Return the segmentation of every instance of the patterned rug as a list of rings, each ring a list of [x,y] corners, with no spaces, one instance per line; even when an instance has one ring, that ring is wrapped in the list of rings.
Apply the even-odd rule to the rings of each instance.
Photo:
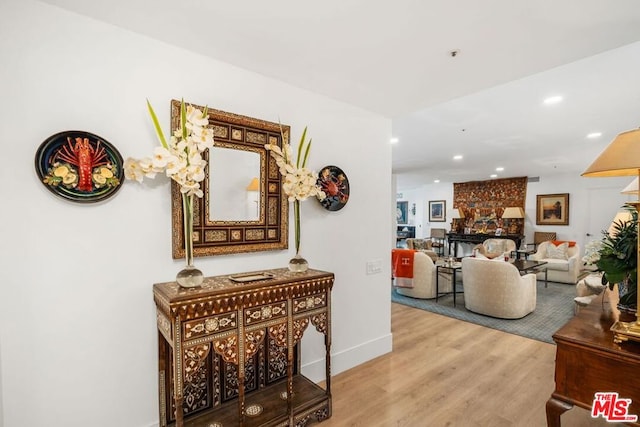
[[[537,281],[537,301],[535,311],[521,319],[510,320],[495,318],[471,312],[464,307],[464,296],[462,287],[458,284],[458,291],[456,299],[456,307],[453,306],[453,295],[441,296],[436,304],[435,299],[429,300],[411,298],[399,294],[392,290],[392,301],[401,304],[421,309],[465,321],[544,342],[554,343],[551,336],[574,315],[574,304],[573,300],[576,295],[575,286],[549,282],[546,289],[543,281]]]

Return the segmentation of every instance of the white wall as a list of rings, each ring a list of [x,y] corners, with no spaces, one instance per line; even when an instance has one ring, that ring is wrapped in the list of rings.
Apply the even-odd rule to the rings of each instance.
[[[525,232],[528,242],[533,242],[533,231],[543,231],[556,232],[559,240],[574,240],[579,244],[583,253],[586,242],[600,238],[600,231],[607,228],[619,209],[629,197],[619,193],[628,183],[632,181],[634,177],[598,178],[586,178],[576,174],[560,174],[555,176],[540,177],[540,181],[528,183],[525,214]],[[555,194],[557,193],[569,193],[570,209],[568,226],[560,226],[536,225],[536,208],[537,194]],[[605,221],[592,224],[592,219],[602,217]],[[587,159],[585,164],[586,168],[592,159]],[[597,201],[593,202],[592,197],[598,197]],[[589,232],[593,236],[586,236]]]
[[[152,284],[172,280],[183,262],[171,259],[170,183],[161,177],[141,184],[126,182],[116,196],[101,204],[79,205],[54,196],[36,179],[33,156],[41,142],[54,133],[75,128],[98,134],[116,146],[124,157],[149,155],[157,142],[146,108],[145,99],[149,99],[168,129],[170,99],[181,99],[227,111],[291,125],[294,139],[307,124],[314,142],[309,165],[316,169],[328,164],[340,166],[349,176],[352,196],[344,209],[331,214],[312,199],[302,205],[302,252],[313,268],[334,271],[332,367],[335,374],[391,350],[389,280],[389,234],[380,232],[391,222],[389,206],[391,175],[391,120],[84,17],[30,0],[4,0],[0,6],[0,86],[2,90],[0,140],[3,155],[0,221],[2,225],[0,323],[1,394],[4,412],[0,417],[6,427],[38,426],[95,427],[107,426],[146,427],[157,424],[156,335]],[[196,264],[208,275],[283,267],[294,254],[293,250],[196,258]],[[323,340],[312,332],[304,339],[303,371],[316,380],[322,377]],[[365,275],[365,263],[373,258],[383,260],[381,274]],[[221,43],[225,40],[206,40],[196,42]]]
[[[608,227],[615,214],[625,202],[634,198],[619,193],[634,177],[598,178],[586,178],[576,174],[558,174],[552,176],[540,177],[540,182],[531,182],[527,184],[527,190],[525,208],[525,242],[533,242],[533,235],[535,231],[545,231],[556,232],[559,240],[576,240],[583,250],[586,243],[591,240],[600,239],[599,232]],[[447,221],[443,223],[428,223],[428,200],[446,200],[447,211],[453,208],[453,184],[441,182],[437,184],[431,183],[416,189],[398,189],[403,195],[405,200],[424,206],[424,216],[420,219],[423,223],[422,232],[424,236],[429,236],[430,227],[439,227],[444,226],[449,230],[451,221],[447,212]],[[536,196],[540,194],[556,194],[559,193],[569,193],[570,209],[569,226],[550,226],[536,225]],[[585,159],[585,169],[590,160]],[[597,217],[606,220],[598,222]],[[593,236],[585,236],[589,232]]]

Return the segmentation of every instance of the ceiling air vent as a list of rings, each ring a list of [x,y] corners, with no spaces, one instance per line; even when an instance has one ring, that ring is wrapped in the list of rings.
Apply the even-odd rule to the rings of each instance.
[[[528,177],[528,181],[526,181],[530,183],[534,182],[538,182],[540,181],[540,177],[539,176],[537,177]]]

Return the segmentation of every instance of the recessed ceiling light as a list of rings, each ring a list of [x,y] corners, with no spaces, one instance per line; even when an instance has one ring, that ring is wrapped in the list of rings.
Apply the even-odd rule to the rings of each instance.
[[[563,99],[563,97],[558,95],[556,96],[552,96],[547,98],[542,102],[547,105],[555,104],[561,102]]]
[[[497,172],[501,172],[504,171],[504,167],[497,167],[496,170]]]
[[[441,181],[439,179],[435,179],[434,182],[434,183],[438,183]]]
[[[603,134],[600,132],[594,132],[587,134],[587,138],[593,139],[596,138],[600,137]]]
[[[464,157],[461,155],[456,155],[452,158],[455,160],[460,160]]]
[[[393,144],[395,144],[399,142],[399,139],[396,137],[394,137],[390,139],[390,143]]]
[[[497,174],[492,174],[491,173],[490,178],[496,178],[497,176]]]

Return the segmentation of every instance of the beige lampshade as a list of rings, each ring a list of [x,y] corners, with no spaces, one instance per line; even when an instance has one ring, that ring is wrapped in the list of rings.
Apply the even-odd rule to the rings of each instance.
[[[520,207],[506,207],[502,215],[503,220],[504,219],[515,219],[524,218],[524,210]]]
[[[449,214],[449,217],[453,219],[461,219],[465,218],[464,215],[464,214],[460,209],[454,208],[456,209],[452,209]]]
[[[257,177],[254,177],[249,184],[246,189],[248,191],[259,191],[260,187],[260,183]]]
[[[628,222],[632,220],[632,215],[629,210],[624,210],[617,212],[613,220],[608,229],[608,234],[613,237],[616,233],[615,232],[615,223],[619,223],[621,222],[623,223]]]
[[[632,182],[625,187],[621,192],[621,194],[639,194],[639,178],[635,178]]]
[[[606,177],[617,176],[638,175],[640,168],[640,129],[636,129],[621,133],[615,138],[586,170],[582,174],[582,176],[589,177]]]

